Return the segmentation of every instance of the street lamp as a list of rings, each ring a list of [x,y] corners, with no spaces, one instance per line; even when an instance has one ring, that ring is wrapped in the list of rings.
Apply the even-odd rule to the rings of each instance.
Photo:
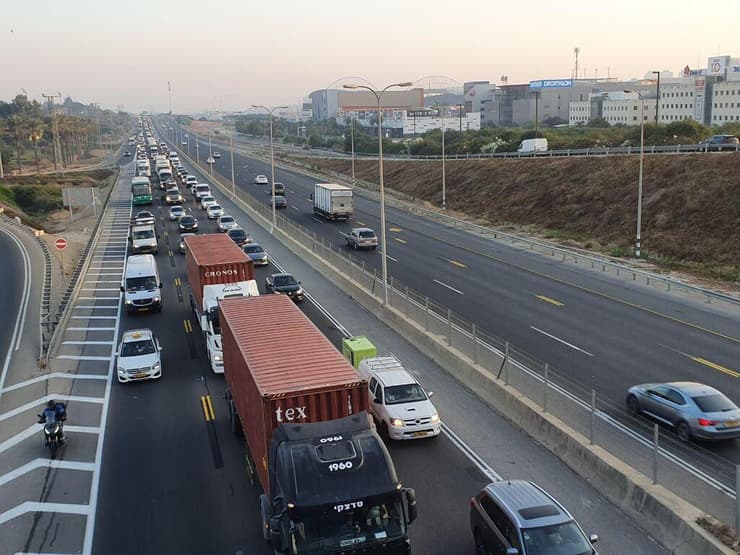
[[[212,178],[213,172],[213,168],[214,160],[212,150],[211,135],[211,131],[209,128],[208,134],[209,156],[207,162],[209,165],[209,174]]]
[[[195,146],[196,152],[196,160],[198,166],[200,164],[199,153],[199,139],[197,135],[196,136],[196,142]]]
[[[640,259],[641,253],[641,229],[643,176],[644,146],[644,98],[640,91],[625,90],[624,93],[636,93],[641,101],[640,130],[640,150],[639,167],[638,190],[637,217],[636,239],[635,250],[635,256]]]
[[[378,135],[379,180],[380,198],[382,264],[382,278],[384,290],[384,296],[383,305],[388,305],[388,296],[387,251],[385,213],[384,194],[384,178],[382,148],[382,110],[381,103],[383,95],[387,90],[393,87],[407,87],[412,86],[413,82],[402,82],[388,85],[379,92],[370,87],[364,85],[348,84],[343,85],[344,88],[354,90],[359,89],[363,89],[367,90],[373,94],[377,101]]]
[[[651,71],[652,74],[656,74],[657,76],[656,102],[655,115],[655,124],[657,129],[659,118],[659,112],[660,90],[660,83],[661,71]]]
[[[233,136],[233,132],[229,132],[230,142],[230,148],[231,170],[232,192],[232,198],[235,198],[235,180],[234,159]]]
[[[260,108],[266,110],[269,115],[270,145],[271,155],[272,198],[272,227],[270,232],[272,234],[276,226],[275,188],[275,174],[274,157],[273,134],[273,112],[278,109],[286,109],[286,106],[277,106],[272,108],[262,105],[252,105],[253,108]]]
[[[354,137],[354,113],[352,113],[351,118],[351,143],[352,163],[351,167],[352,173],[352,185],[354,188],[356,182],[355,173],[355,160]]]
[[[445,150],[445,128],[444,111],[444,107],[439,106],[441,121],[441,140],[442,162],[442,208],[446,209],[447,205],[446,200],[446,173]]]

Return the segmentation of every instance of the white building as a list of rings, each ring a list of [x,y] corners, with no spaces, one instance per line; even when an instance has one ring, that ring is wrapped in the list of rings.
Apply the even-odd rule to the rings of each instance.
[[[711,90],[711,96],[708,100],[711,104],[711,125],[722,125],[728,122],[735,122],[740,121],[740,65],[734,65],[727,68],[725,75],[726,79],[725,81],[714,83]]]
[[[574,101],[569,103],[569,126],[574,127],[572,126],[584,125],[591,119],[590,115],[591,111],[591,100],[587,101]]]
[[[636,93],[631,93],[617,92],[608,94],[603,103],[603,113],[602,117],[611,125],[621,124],[629,126],[634,125],[639,125],[642,115],[642,121],[646,123],[655,117],[656,100],[648,98],[641,101]]]
[[[704,101],[705,77],[685,77],[662,80],[660,87],[660,99],[658,113],[659,123],[668,124],[677,121],[692,119],[698,122],[704,122]]]
[[[461,127],[463,131],[473,130],[476,131],[480,130],[481,124],[481,115],[479,112],[463,114],[462,118],[447,114],[443,119],[439,114],[437,110],[415,110],[404,112],[403,121],[403,135],[407,136],[420,135],[432,130],[441,129],[444,124],[445,131],[459,131]]]

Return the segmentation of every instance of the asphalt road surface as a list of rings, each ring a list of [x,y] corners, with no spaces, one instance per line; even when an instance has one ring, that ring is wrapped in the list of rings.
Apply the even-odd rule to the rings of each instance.
[[[564,264],[517,247],[487,240],[392,208],[387,208],[389,275],[486,330],[514,344],[566,377],[584,397],[593,389],[613,406],[623,408],[627,388],[637,383],[685,380],[703,382],[718,388],[736,402],[740,401],[740,367],[736,366],[740,356],[740,320],[737,310],[728,310],[586,269]],[[280,212],[336,245],[344,244],[344,235],[353,225],[366,225],[380,232],[378,202],[356,194],[356,215],[350,222],[327,222],[314,216],[309,198],[316,180],[293,171],[276,168],[276,181],[285,183],[288,208]],[[258,173],[270,177],[270,164],[237,152],[234,157],[236,185],[269,206],[270,186],[253,184]],[[717,455],[727,460],[727,467],[740,463],[739,441],[692,446],[698,462],[711,460]],[[230,180],[231,164],[229,148],[219,145],[211,148],[223,154],[214,164],[214,171]],[[380,250],[352,253],[380,271]],[[208,140],[200,139],[200,161],[209,157]],[[195,157],[194,138],[191,134],[191,152]]]

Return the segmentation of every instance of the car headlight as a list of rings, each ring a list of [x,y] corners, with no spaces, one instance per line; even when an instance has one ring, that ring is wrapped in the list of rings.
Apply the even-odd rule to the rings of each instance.
[[[129,299],[126,299],[125,302],[126,305],[132,305],[133,303],[133,301]]]
[[[303,294],[303,292],[302,288],[299,288],[296,292],[297,295]]]
[[[213,358],[214,361],[217,362],[221,362],[223,359],[222,355],[214,355]]]
[[[159,362],[157,362],[152,365],[152,371],[156,371],[155,372],[159,370],[161,366],[161,363]]]
[[[390,424],[394,427],[398,428],[403,427],[405,426],[404,422],[402,419],[394,418],[396,419],[391,419]]]
[[[431,416],[431,422],[432,424],[436,424],[439,423],[440,419],[438,414],[436,413]]]
[[[153,298],[153,302],[158,303],[156,302],[160,302],[160,297],[156,296]]]
[[[121,374],[126,374],[126,370],[124,368],[120,367],[118,367],[117,370],[118,373]]]

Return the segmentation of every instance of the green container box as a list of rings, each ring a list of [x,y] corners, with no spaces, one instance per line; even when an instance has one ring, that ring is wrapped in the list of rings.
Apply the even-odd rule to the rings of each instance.
[[[357,368],[363,359],[377,356],[377,348],[364,336],[354,336],[356,337],[344,338],[342,345],[342,351],[345,358],[350,361],[353,367]]]

